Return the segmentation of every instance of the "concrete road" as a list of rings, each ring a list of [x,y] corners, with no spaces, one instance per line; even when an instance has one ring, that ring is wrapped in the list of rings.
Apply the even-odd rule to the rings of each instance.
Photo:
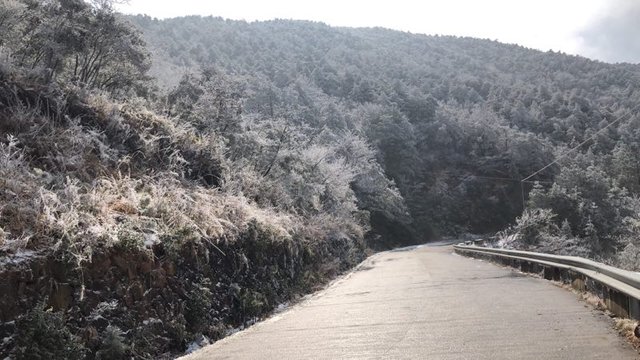
[[[450,246],[426,247],[378,254],[367,260],[355,271],[290,309],[254,326],[192,354],[184,359],[492,359],[639,359],[638,354],[612,329],[612,320],[578,300],[577,296],[544,280],[530,277],[485,262],[454,255]]]

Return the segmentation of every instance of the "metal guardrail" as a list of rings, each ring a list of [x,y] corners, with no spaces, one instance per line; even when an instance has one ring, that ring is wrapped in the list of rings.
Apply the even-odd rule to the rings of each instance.
[[[580,257],[555,255],[523,251],[488,248],[473,245],[482,241],[476,241],[453,246],[456,253],[468,256],[486,258],[517,268],[524,272],[541,274],[544,278],[569,283],[578,290],[586,290],[594,293],[603,299],[608,309],[617,316],[640,319],[640,274],[620,269]]]

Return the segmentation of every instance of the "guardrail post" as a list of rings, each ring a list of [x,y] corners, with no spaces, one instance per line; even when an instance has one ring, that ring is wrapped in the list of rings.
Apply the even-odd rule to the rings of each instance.
[[[628,309],[629,301],[628,297],[622,293],[612,289],[608,289],[608,299],[605,300],[608,309],[614,314],[620,317],[629,318],[629,313]]]
[[[543,269],[539,264],[535,263],[530,263],[531,267],[530,266],[531,273],[538,274],[540,274],[543,270]]]
[[[640,320],[640,302],[639,300],[632,297],[628,297],[629,305],[629,315],[631,319]]]

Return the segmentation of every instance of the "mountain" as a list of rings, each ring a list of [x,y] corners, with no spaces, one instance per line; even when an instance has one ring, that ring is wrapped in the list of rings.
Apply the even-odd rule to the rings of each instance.
[[[598,230],[597,250],[619,248],[623,219],[634,214],[634,207],[618,210],[607,190],[625,188],[624,198],[636,196],[640,189],[637,178],[639,144],[637,140],[640,66],[628,64],[613,65],[565,54],[539,51],[480,39],[412,34],[378,28],[334,28],[320,23],[282,20],[250,23],[198,16],[161,20],[138,16],[130,18],[143,32],[154,56],[152,71],[161,84],[176,84],[183,74],[211,68],[237,78],[244,87],[245,113],[266,117],[280,117],[318,129],[355,132],[365,137],[376,149],[378,161],[398,187],[410,210],[413,235],[422,240],[451,234],[496,232],[514,223],[525,207],[535,210],[539,205],[554,210],[554,224],[560,227],[566,219],[571,227],[571,237],[584,238],[591,224]],[[574,146],[587,141],[577,152],[528,180],[540,183],[520,182]],[[565,172],[574,171],[588,176],[591,168],[598,179],[575,179]],[[373,227],[384,233],[385,218],[374,215]],[[547,199],[559,191],[563,192],[565,206]],[[617,122],[590,142],[591,136],[613,122]],[[632,119],[615,120],[632,112]],[[597,195],[593,188],[608,189]]]
[[[117,14],[112,1],[54,0],[11,0],[0,2],[0,295],[0,354],[20,359],[43,358],[169,358],[251,324],[282,304],[314,290],[342,272],[352,268],[373,251],[455,236],[495,236],[499,246],[587,256],[633,270],[640,270],[640,171],[639,66],[624,64],[615,65],[477,39],[418,35],[382,29],[333,28],[319,23],[282,20],[250,23],[217,18],[189,17],[163,20]]]

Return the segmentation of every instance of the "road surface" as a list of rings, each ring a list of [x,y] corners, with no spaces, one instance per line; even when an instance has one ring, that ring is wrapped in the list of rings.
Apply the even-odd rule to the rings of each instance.
[[[184,358],[189,360],[206,359],[446,359],[639,359],[638,354],[613,329],[611,319],[578,300],[577,295],[541,279],[531,277],[488,263],[455,255],[450,246],[430,247],[426,246],[378,254],[367,260],[356,270],[310,298],[263,322],[218,342]]]

